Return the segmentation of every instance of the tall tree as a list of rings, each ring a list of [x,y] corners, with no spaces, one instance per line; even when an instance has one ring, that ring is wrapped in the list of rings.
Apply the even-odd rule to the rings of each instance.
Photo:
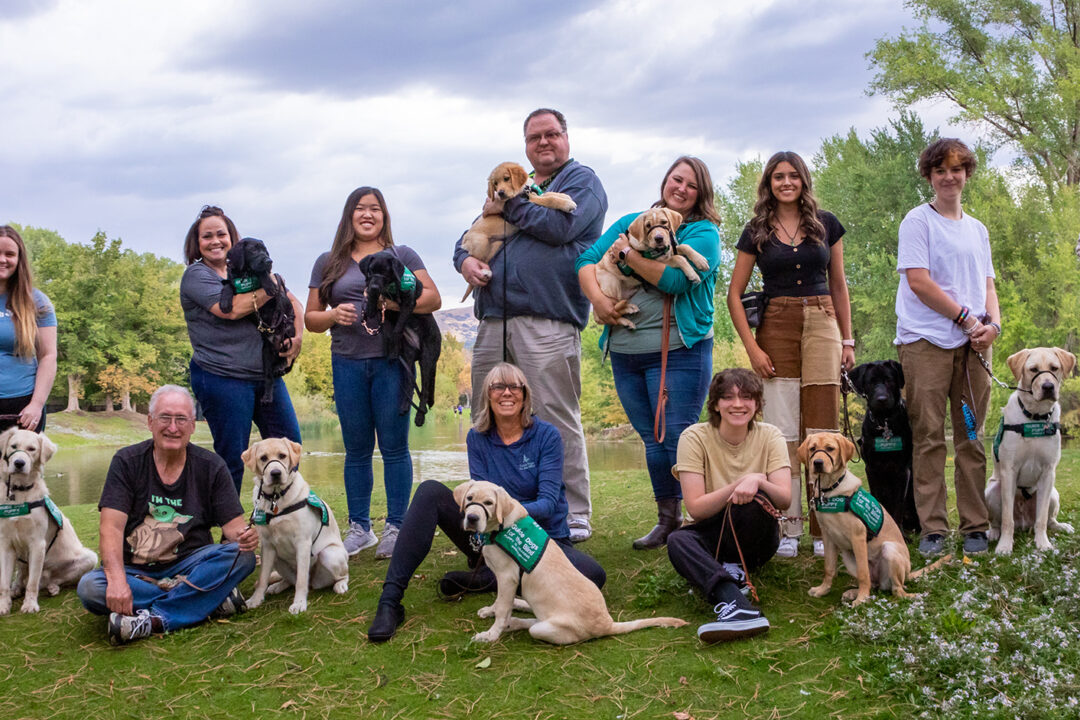
[[[888,94],[900,108],[924,100],[946,100],[958,109],[953,121],[971,123],[987,130],[996,143],[1010,145],[1020,152],[1052,194],[1059,184],[1076,185],[1080,182],[1080,0],[907,0],[906,4],[923,23],[919,28],[902,32],[898,37],[879,40],[868,56],[877,72],[870,91]]]

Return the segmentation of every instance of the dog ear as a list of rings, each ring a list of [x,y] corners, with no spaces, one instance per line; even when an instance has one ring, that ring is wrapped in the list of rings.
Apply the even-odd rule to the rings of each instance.
[[[487,196],[489,200],[495,200],[495,187],[501,167],[499,164],[490,174],[487,183]]]
[[[808,436],[799,447],[797,450],[797,456],[801,464],[808,464],[808,458],[810,442],[810,437]]]
[[[683,220],[682,214],[668,208],[661,208],[662,212],[664,212],[667,217],[673,232],[682,224]]]
[[[626,234],[640,240],[644,235],[645,213],[641,213],[632,221],[626,232]]]
[[[514,500],[503,487],[498,487],[496,498],[496,519],[499,525],[502,526],[504,519],[510,515],[514,508]]]
[[[42,433],[38,435],[39,443],[39,456],[42,463],[48,462],[57,450],[58,449],[55,443],[48,438],[45,434]]]
[[[867,368],[867,364],[861,364],[848,371],[848,376],[854,389],[859,393],[865,393],[863,382]]]
[[[846,465],[854,456],[856,447],[853,442],[845,436],[841,434],[838,434],[839,441],[843,461]]]
[[[1060,348],[1052,348],[1062,366],[1062,376],[1067,378],[1071,376],[1076,366],[1076,356],[1072,353]]]
[[[241,457],[243,464],[254,472],[256,468],[255,455],[255,450],[259,443],[258,442],[253,444],[247,449],[242,452]]]
[[[302,454],[302,446],[300,443],[289,440],[287,442],[290,452],[290,467],[298,467]]]
[[[895,374],[898,384],[898,388],[902,389],[905,385],[905,379],[902,364],[895,360],[886,361],[887,365]]]
[[[524,189],[527,184],[529,179],[528,174],[522,166],[514,163],[510,168],[510,175],[514,190],[518,192]]]
[[[465,498],[469,490],[475,482],[471,480],[458,485],[453,491],[453,496],[459,508],[459,511],[463,513],[465,506]]]
[[[1018,382],[1021,378],[1023,368],[1027,358],[1030,353],[1029,349],[1023,349],[1008,357],[1006,363]]]

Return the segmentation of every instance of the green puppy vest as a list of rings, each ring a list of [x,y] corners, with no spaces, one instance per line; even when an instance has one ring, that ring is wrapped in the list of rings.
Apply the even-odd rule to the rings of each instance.
[[[236,293],[247,293],[261,288],[261,282],[258,276],[235,277],[231,282]]]
[[[268,515],[263,510],[257,509],[253,512],[252,519],[252,524],[266,526],[273,519],[288,514],[307,506],[321,513],[321,524],[324,526],[328,525],[329,517],[327,506],[312,492],[310,492],[307,498],[287,508],[276,514]]]
[[[533,518],[526,516],[507,528],[490,534],[480,534],[483,544],[488,545],[492,544],[496,545],[509,554],[525,572],[530,572],[535,569],[542,556],[550,538],[544,529],[538,525]]]
[[[37,507],[44,506],[50,516],[60,529],[63,525],[63,517],[60,511],[50,498],[47,497],[42,500],[30,502],[0,505],[0,519],[24,516],[29,514],[32,509]]]
[[[871,494],[860,487],[851,497],[837,496],[815,501],[816,511],[820,513],[841,513],[850,511],[862,521],[871,537],[876,536],[882,528],[884,519],[884,510],[878,501]]]
[[[1000,461],[999,454],[999,449],[1006,431],[1016,432],[1024,438],[1033,438],[1052,437],[1060,431],[1060,423],[1047,421],[1037,421],[1006,425],[1002,417],[993,444],[993,451],[995,460]]]

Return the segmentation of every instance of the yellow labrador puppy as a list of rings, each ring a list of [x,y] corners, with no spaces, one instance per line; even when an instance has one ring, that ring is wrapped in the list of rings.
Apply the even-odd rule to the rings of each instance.
[[[1076,356],[1062,348],[1039,348],[1021,350],[1009,357],[1007,363],[1017,381],[1018,389],[1012,393],[1006,404],[994,443],[994,473],[985,491],[991,527],[987,537],[998,540],[995,553],[1006,555],[1012,553],[1015,529],[1034,530],[1036,548],[1042,552],[1051,548],[1047,530],[1072,533],[1073,527],[1056,519],[1060,503],[1055,484],[1056,469],[1061,452],[1060,418],[1061,410],[1058,399],[1062,382],[1076,367]]]
[[[471,481],[455,487],[454,496],[464,516],[463,526],[466,531],[489,535],[483,547],[484,560],[497,577],[498,589],[495,603],[478,611],[481,618],[494,617],[494,623],[488,631],[476,634],[472,640],[480,642],[495,642],[503,631],[528,629],[533,638],[555,644],[571,644],[597,637],[625,633],[651,626],[678,627],[686,625],[686,621],[670,617],[656,617],[627,622],[613,622],[599,589],[573,566],[556,543],[548,541],[541,529],[539,537],[522,528],[534,523],[523,506],[500,487],[490,482]],[[520,531],[518,546],[523,548],[525,563],[533,564],[531,570],[519,572],[519,563],[500,545],[504,541],[491,536],[502,532],[512,535]],[[524,619],[511,616],[514,609],[533,613],[535,618]],[[514,598],[520,581],[523,600]]]
[[[342,595],[348,588],[348,557],[331,509],[313,494],[297,468],[302,450],[302,446],[283,437],[256,442],[242,454],[243,461],[254,472],[253,521],[258,533],[262,550],[260,574],[251,598],[246,603],[249,608],[259,607],[266,595],[281,592],[294,584],[296,593],[288,611],[293,615],[306,611],[308,590],[333,586],[334,592]],[[283,577],[281,581],[270,585],[271,576],[274,569]]]
[[[43,471],[44,465],[58,448],[43,434],[12,428],[0,435],[0,446],[4,459],[0,472],[4,485],[0,508],[0,615],[10,613],[13,595],[26,592],[20,612],[31,613],[39,611],[38,598],[40,588],[45,588],[54,597],[63,585],[73,584],[97,565],[98,555],[81,544],[70,522],[49,499]]]
[[[502,246],[505,238],[517,232],[517,228],[499,215],[481,215],[462,237],[461,246],[473,257],[487,264]],[[530,179],[527,171],[519,163],[505,162],[495,167],[489,176],[487,184],[488,199],[502,203],[525,192],[530,186]],[[576,209],[576,203],[568,194],[553,192],[541,192],[537,189],[528,193],[527,198],[530,202],[552,209],[570,213]],[[463,302],[474,289],[470,286],[463,297]]]
[[[629,245],[643,255],[681,270],[691,283],[699,283],[701,279],[693,266],[703,271],[708,271],[708,261],[699,253],[687,245],[677,244],[675,233],[683,221],[682,214],[667,208],[652,208],[642,213],[632,222],[627,231],[627,238]],[[597,282],[602,293],[617,302],[631,297],[641,285],[641,280],[635,275],[622,273],[619,264],[620,260],[610,249],[596,265]],[[625,315],[637,313],[638,309],[635,305],[629,304],[618,322],[630,329],[637,327]]]

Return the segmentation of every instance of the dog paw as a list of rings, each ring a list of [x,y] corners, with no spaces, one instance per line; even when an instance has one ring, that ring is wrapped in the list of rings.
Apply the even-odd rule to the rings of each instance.
[[[59,585],[55,583],[47,585],[46,589],[50,596],[54,597],[58,595],[61,589]]]
[[[991,527],[987,532],[987,537],[988,541],[995,541],[999,539],[1000,535],[1000,529]]]
[[[36,599],[31,599],[27,598],[23,603],[20,609],[20,613],[35,613],[39,612],[39,605]]]
[[[264,599],[264,593],[255,593],[250,598],[245,601],[246,607],[249,609],[254,609],[258,607],[263,603]]]
[[[307,608],[307,604],[306,600],[298,600],[294,602],[289,608],[289,613],[295,615],[305,612]]]
[[[348,578],[336,582],[333,587],[333,591],[337,594],[344,594],[348,589]]]
[[[481,608],[477,611],[477,615],[481,618],[489,618],[494,617],[495,614],[493,605],[489,605]]]
[[[8,597],[4,597],[6,598],[0,599],[0,615],[6,615],[10,613],[11,607],[11,599]]]
[[[482,643],[491,643],[498,639],[499,635],[489,630],[484,632],[478,633],[473,636],[472,641]]]
[[[1035,541],[1036,548],[1040,551],[1048,551],[1054,548],[1052,544],[1045,535],[1041,536],[1036,536]]]
[[[1010,555],[1013,549],[1013,545],[1012,541],[999,541],[995,549],[995,554],[1000,555]]]
[[[270,585],[265,593],[271,595],[280,593],[289,588],[291,584],[284,580],[281,580]]]
[[[640,308],[632,303],[628,303],[626,307],[623,312],[624,315],[629,314],[635,314],[640,312]]]
[[[857,588],[851,588],[843,593],[842,598],[843,602],[850,602],[853,607],[857,606],[868,600],[870,596],[869,593],[863,593]]]
[[[1055,530],[1063,533],[1072,534],[1075,530],[1071,524],[1060,522],[1056,524]]]
[[[828,594],[832,586],[822,585],[821,585],[810,588],[807,593],[812,597],[822,597]]]

